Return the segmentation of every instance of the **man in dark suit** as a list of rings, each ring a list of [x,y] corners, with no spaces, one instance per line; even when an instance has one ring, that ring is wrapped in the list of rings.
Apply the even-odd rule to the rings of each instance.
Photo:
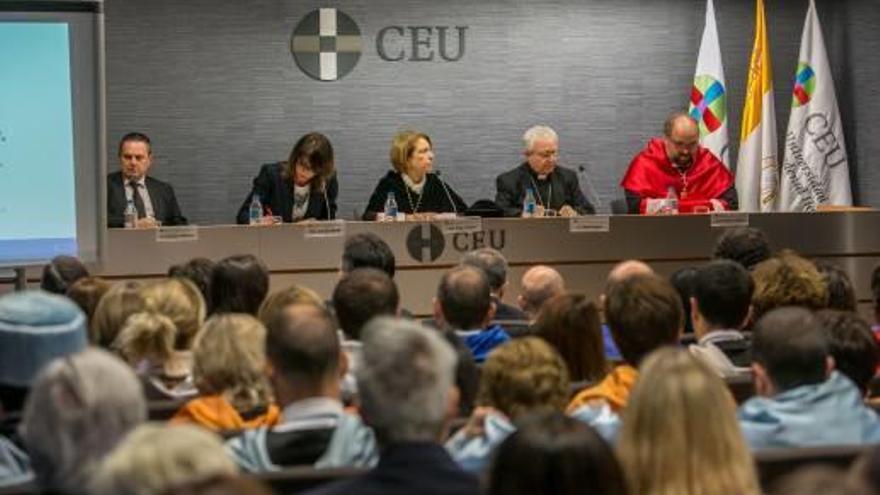
[[[148,228],[160,225],[184,225],[188,222],[182,215],[171,185],[147,176],[148,171],[152,164],[151,141],[146,135],[139,133],[128,133],[121,139],[118,152],[121,167],[120,171],[107,174],[107,211],[108,227],[117,228],[124,226],[124,214],[128,201],[132,201],[138,213],[137,227]]]
[[[318,488],[308,493],[315,495],[390,495],[419,493],[425,495],[475,495],[480,492],[477,478],[462,470],[439,442],[446,434],[450,420],[457,415],[458,391],[454,385],[455,353],[438,332],[410,321],[381,317],[368,324],[362,335],[363,351],[361,367],[356,374],[361,403],[360,411],[366,423],[372,427],[381,448],[380,460],[375,468],[366,474]]]
[[[583,195],[575,171],[558,165],[558,136],[554,130],[545,126],[534,126],[526,131],[523,137],[525,144],[524,154],[526,161],[514,169],[498,176],[496,180],[496,202],[504,211],[505,216],[512,217],[520,216],[527,189],[531,189],[535,195],[537,216],[543,216],[549,210],[555,211],[558,215],[569,217],[596,213],[595,209]]]

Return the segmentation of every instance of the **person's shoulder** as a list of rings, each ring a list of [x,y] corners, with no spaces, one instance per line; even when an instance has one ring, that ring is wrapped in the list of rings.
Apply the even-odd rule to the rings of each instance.
[[[524,171],[523,164],[521,163],[509,170],[498,175],[496,180],[503,181],[513,181],[521,175]]]
[[[145,177],[145,182],[147,185],[147,187],[151,187],[162,188],[166,189],[173,190],[173,188],[170,183],[156,178],[149,175]]]
[[[577,175],[577,171],[574,169],[560,165],[555,168],[557,172],[566,179],[575,177]]]

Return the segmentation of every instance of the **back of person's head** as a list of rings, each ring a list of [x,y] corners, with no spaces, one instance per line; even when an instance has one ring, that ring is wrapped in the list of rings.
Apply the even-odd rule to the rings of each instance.
[[[143,311],[131,315],[125,322],[114,341],[109,347],[133,367],[138,367],[145,361],[162,368],[171,358],[175,351],[174,347],[178,332],[175,323],[168,317],[155,311]]]
[[[760,494],[751,457],[738,425],[735,404],[724,383],[712,370],[684,350],[665,347],[653,353],[644,360],[637,383],[629,399],[618,444],[618,454],[629,481],[630,492],[636,494]]]
[[[220,314],[208,319],[195,341],[193,352],[193,380],[201,395],[223,395],[234,408],[241,412],[249,411],[268,406],[271,400],[271,390],[265,375],[266,356],[265,352],[266,338],[266,330],[262,323],[252,316],[244,314]]]
[[[349,272],[357,268],[367,267],[379,269],[387,273],[389,277],[393,279],[395,274],[395,256],[386,242],[374,233],[365,232],[349,236],[344,243],[341,272]]]
[[[569,376],[565,363],[556,351],[542,339],[535,337],[526,337],[506,342],[493,350],[482,367],[478,403],[498,410],[514,421],[527,413],[543,410],[561,411],[567,406],[569,395]]]
[[[691,319],[691,308],[690,299],[693,295],[694,282],[698,268],[692,267],[685,267],[674,272],[669,278],[670,282],[679,295],[682,305],[684,320],[684,333],[693,333],[693,323]]]
[[[827,336],[819,321],[809,310],[798,307],[785,307],[775,309],[763,316],[756,324],[753,331],[753,361],[763,369],[778,394],[799,386],[820,383],[827,379],[827,359],[830,354]]]
[[[503,289],[507,281],[508,263],[506,259],[498,250],[487,247],[486,247],[467,252],[462,258],[460,264],[464,266],[471,266],[482,270],[486,275],[490,288],[493,293],[497,293]]]
[[[447,271],[442,277],[438,288],[437,299],[443,319],[450,328],[464,330],[477,329],[484,324],[490,312],[492,304],[490,287],[486,275],[482,270],[469,266],[460,266]]]
[[[763,231],[752,227],[733,229],[726,231],[717,241],[712,254],[712,259],[727,259],[738,263],[749,271],[758,264],[770,258],[772,254],[769,241]]]
[[[739,329],[743,326],[748,315],[754,289],[754,284],[750,274],[741,264],[728,260],[715,260],[697,269],[694,280],[693,297],[697,304],[697,309],[700,315],[706,322],[707,326],[713,329]]]
[[[110,348],[129,316],[133,314],[144,310],[146,305],[142,292],[143,287],[140,283],[132,281],[114,283],[98,303],[89,325],[89,340],[91,344],[104,348]]]
[[[270,294],[263,302],[258,312],[258,319],[267,327],[272,323],[287,306],[296,305],[310,305],[324,310],[325,305],[324,302],[316,292],[306,287],[295,284],[279,290]]]
[[[533,333],[546,341],[559,352],[566,364],[572,381],[597,381],[603,377],[607,370],[599,312],[597,306],[583,295],[567,294],[552,298],[544,303],[532,327]]]
[[[171,488],[185,483],[221,475],[235,475],[239,470],[225,451],[220,438],[212,433],[194,425],[165,425],[157,423],[147,423],[133,430],[106,459],[95,476],[91,492],[97,495],[129,495],[162,494]]]
[[[602,292],[607,293],[613,285],[633,276],[640,275],[651,275],[655,273],[653,269],[646,263],[640,260],[630,259],[618,263],[610,270],[606,278],[605,286]]]
[[[73,283],[82,278],[89,276],[89,271],[79,259],[73,256],[60,255],[52,259],[49,263],[44,266],[41,279],[40,288],[45,291],[56,294],[64,295]]]
[[[256,316],[260,307],[268,292],[269,286],[269,271],[263,262],[255,256],[247,254],[228,257],[223,259],[216,263],[212,271],[211,280],[211,313],[246,313]]]
[[[863,395],[867,393],[869,384],[875,373],[880,357],[880,350],[869,325],[858,315],[852,312],[828,309],[817,312],[816,316],[826,333],[830,353],[835,362],[835,368],[854,382],[861,391]]]
[[[753,317],[755,321],[772,309],[787,306],[799,306],[813,310],[824,309],[828,302],[828,292],[826,283],[812,262],[788,250],[755,266],[752,273],[755,285],[752,303],[753,307]]]
[[[34,384],[26,405],[20,429],[20,433],[29,454],[39,485],[45,489],[65,493],[79,493],[90,479],[99,463],[117,444],[126,433],[146,419],[146,404],[140,384],[134,373],[119,359],[100,349],[90,348],[76,354],[54,360],[41,371]]]
[[[291,305],[281,310],[277,318],[267,326],[266,351],[267,357],[276,373],[289,381],[305,383],[316,386],[335,381],[339,376],[341,350],[335,324],[325,309],[310,305]]]
[[[611,284],[605,296],[605,316],[613,338],[624,360],[632,366],[638,366],[643,357],[659,347],[677,344],[683,327],[683,310],[678,294],[669,282],[657,275],[633,275],[617,283]]]
[[[176,350],[189,350],[195,337],[198,333],[205,320],[206,310],[204,299],[195,285],[187,279],[175,278],[167,278],[144,286],[142,293],[145,303],[145,310],[153,312],[166,316],[175,324],[176,332],[174,346]]]
[[[447,420],[457,412],[457,395],[454,390],[456,355],[452,348],[436,331],[411,321],[381,317],[371,321],[362,333],[363,350],[362,363],[356,374],[361,403],[360,411],[366,423],[372,427],[380,443],[386,445],[408,442],[438,442],[445,429]]]
[[[359,340],[361,329],[373,318],[381,315],[392,316],[397,314],[399,303],[399,295],[396,284],[385,272],[371,268],[359,268],[345,274],[336,285],[332,297],[334,312],[340,327],[349,339]]]
[[[525,272],[521,280],[521,292],[518,298],[518,302],[522,310],[528,315],[533,317],[539,313],[544,303],[549,300],[564,293],[565,289],[564,280],[557,270],[547,266],[540,265],[531,268]]]
[[[91,321],[100,300],[107,292],[111,286],[109,282],[101,278],[92,276],[82,278],[71,284],[65,295],[72,300],[82,309],[85,314],[87,319],[87,323]]]
[[[854,287],[851,280],[846,272],[838,266],[827,262],[816,262],[815,265],[825,282],[828,292],[828,299],[827,308],[853,312],[857,310],[857,304]]]
[[[211,293],[210,285],[213,268],[215,264],[212,260],[202,257],[196,257],[184,263],[177,264],[170,267],[168,271],[168,276],[174,278],[182,278],[187,279],[191,282],[198,288],[204,299],[207,307],[211,307],[210,299]]]
[[[588,492],[592,495],[624,495],[628,493],[623,473],[614,453],[602,438],[589,426],[583,422],[566,416],[559,411],[535,413],[519,422],[518,427],[497,449],[489,472],[488,495],[533,495],[540,494],[573,495]]]

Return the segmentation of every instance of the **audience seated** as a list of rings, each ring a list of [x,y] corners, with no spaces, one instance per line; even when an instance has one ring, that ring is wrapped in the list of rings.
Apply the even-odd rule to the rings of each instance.
[[[611,269],[607,275],[603,292],[599,297],[599,307],[604,313],[606,294],[611,286],[631,276],[638,275],[649,275],[654,274],[653,269],[645,263],[639,260],[627,260],[617,264]],[[614,362],[618,362],[623,359],[618,348],[614,342],[613,337],[607,323],[607,317],[605,317],[605,321],[602,326],[603,337],[605,349],[606,358]]]
[[[828,289],[822,276],[811,261],[801,257],[791,251],[783,252],[755,266],[752,272],[755,288],[752,303],[752,321],[756,322],[765,314],[773,309],[788,306],[799,306],[814,310],[824,309],[828,303]]]
[[[474,495],[480,492],[477,479],[459,468],[439,443],[446,435],[449,423],[457,411],[457,394],[454,384],[455,353],[436,332],[410,321],[378,318],[371,322],[363,332],[363,363],[357,377],[361,400],[361,410],[367,423],[373,428],[382,450],[382,455],[375,469],[361,476],[331,484],[308,493],[326,495],[375,495],[418,494],[429,495]]]
[[[565,362],[572,382],[580,382],[595,383],[603,379],[609,370],[605,357],[599,312],[595,304],[587,299],[584,295],[565,294],[553,297],[544,303],[533,326],[533,333],[547,342],[559,353]]]
[[[349,236],[344,243],[341,265],[341,272],[347,273],[357,268],[374,268],[384,271],[392,280],[395,275],[395,256],[387,243],[378,236],[370,232],[365,232]]]
[[[555,297],[565,293],[565,287],[564,280],[559,272],[549,266],[537,265],[526,271],[521,280],[521,291],[517,298],[517,303],[529,321],[533,321],[537,316],[545,302]]]
[[[717,241],[712,254],[712,259],[727,259],[738,263],[750,271],[758,264],[768,259],[773,255],[768,238],[764,232],[754,227],[744,227],[727,230]]]
[[[65,295],[76,303],[83,311],[86,316],[86,320],[89,325],[94,315],[98,303],[111,287],[111,284],[105,280],[98,277],[88,276],[79,279],[68,287]]]
[[[237,474],[237,467],[226,454],[219,438],[206,430],[190,425],[167,425],[148,423],[133,430],[107,457],[95,476],[91,491],[95,495],[161,495],[183,484],[212,478],[218,476],[231,476]]]
[[[170,267],[168,271],[168,276],[172,278],[182,278],[187,279],[191,282],[198,288],[204,299],[207,308],[211,308],[211,277],[215,264],[212,260],[202,257],[196,257],[184,263],[177,264]]]
[[[145,302],[141,292],[143,287],[140,283],[132,281],[115,283],[99,300],[89,324],[89,342],[93,345],[107,349],[112,345],[129,316],[144,310]]]
[[[818,319],[806,308],[784,307],[769,312],[756,324],[753,337],[753,368],[757,396],[745,402],[740,408],[739,415],[744,435],[753,449],[871,443],[880,442],[880,420],[875,412],[864,405],[862,394],[852,382],[834,369],[827,336]]]
[[[496,249],[485,247],[470,252],[464,255],[461,261],[461,265],[474,267],[483,271],[487,278],[489,284],[492,300],[496,307],[494,318],[498,320],[527,320],[526,314],[519,308],[502,301],[507,285],[508,264],[505,257]]]
[[[852,282],[846,272],[838,266],[827,262],[820,261],[814,264],[822,276],[828,290],[828,301],[827,308],[855,312],[857,309],[857,303],[854,288]]]
[[[859,389],[863,397],[867,397],[869,385],[880,362],[880,348],[874,338],[869,326],[863,319],[853,312],[828,309],[817,312],[816,316],[825,332],[828,340],[830,354],[834,359],[834,368],[851,380]]]
[[[103,350],[90,348],[77,353],[55,359],[40,371],[26,404],[20,431],[40,488],[48,492],[68,494],[82,493],[89,484],[102,460],[130,430],[146,419],[146,404],[136,376],[122,361]]]
[[[587,493],[591,495],[624,495],[628,493],[622,470],[611,448],[587,425],[554,411],[533,414],[520,422],[516,432],[512,433],[498,448],[490,469],[487,495],[534,495],[539,494],[572,495]]]
[[[708,365],[721,376],[726,378],[750,373],[751,359],[751,342],[743,336],[741,331],[749,316],[754,284],[749,273],[741,265],[729,260],[717,260],[697,269],[694,279],[693,293],[690,304],[695,335],[698,343],[690,346],[691,353]]]
[[[626,407],[629,395],[639,375],[637,368],[644,357],[655,349],[667,345],[676,345],[682,332],[683,320],[682,306],[678,294],[669,282],[655,275],[630,275],[619,282],[611,283],[604,297],[606,319],[614,339],[623,357],[623,362],[617,366],[600,382],[581,391],[573,398],[568,407],[569,412],[577,415],[577,409],[584,407],[600,411],[606,407],[617,414]]]
[[[319,295],[311,289],[295,284],[272,293],[263,302],[258,312],[258,318],[266,328],[276,320],[284,309],[291,305],[297,305],[301,304],[314,306],[321,309],[325,309],[325,304]]]
[[[40,289],[50,293],[61,295],[65,295],[68,289],[73,283],[82,278],[89,276],[89,271],[81,261],[77,258],[72,256],[60,255],[52,259],[49,263],[44,266],[40,283]]]
[[[495,304],[492,300],[488,280],[485,274],[482,270],[469,266],[459,266],[445,273],[441,279],[434,304],[434,318],[443,328],[454,330],[470,349],[477,363],[483,362],[492,349],[511,339],[506,331],[498,325],[489,326],[495,314]]]
[[[227,442],[227,448],[243,471],[254,472],[278,470],[285,466],[310,465],[321,467],[369,466],[375,463],[376,452],[371,431],[363,425],[359,418],[345,412],[340,397],[340,380],[346,371],[347,361],[341,350],[335,324],[324,309],[310,304],[294,304],[283,308],[276,319],[267,326],[266,349],[269,380],[273,387],[276,400],[282,408],[281,419],[277,425],[249,430]]]
[[[257,316],[260,307],[268,292],[269,286],[269,272],[264,263],[255,256],[247,254],[228,257],[216,263],[213,267],[210,282],[211,295],[210,299],[211,305],[209,314],[230,313],[245,313]]]
[[[526,337],[505,343],[491,352],[482,369],[478,399],[478,408],[472,415],[467,425],[455,434],[445,445],[453,457],[464,469],[473,472],[483,471],[493,450],[515,429],[514,424],[525,415],[538,411],[563,411],[569,397],[569,377],[564,361],[552,347],[538,337]]]
[[[266,342],[266,329],[257,319],[249,315],[232,313],[213,316],[205,324],[195,341],[193,353],[193,379],[200,396],[187,402],[170,421],[175,422],[191,422],[215,431],[232,430],[274,425],[279,420],[279,408],[272,403],[272,391],[264,373],[266,362],[265,348]]]
[[[757,495],[761,493],[750,454],[737,425],[735,405],[720,378],[705,365],[683,350],[668,348],[653,352],[643,363],[639,378],[625,412],[618,447],[618,454],[628,480],[630,493],[642,495],[674,494],[679,495],[720,494]]]

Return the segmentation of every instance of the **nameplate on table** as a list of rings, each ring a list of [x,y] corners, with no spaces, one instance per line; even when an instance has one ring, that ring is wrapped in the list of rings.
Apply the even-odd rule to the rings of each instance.
[[[610,217],[607,215],[595,215],[591,216],[585,216],[573,217],[569,219],[569,233],[601,233],[610,231]]]
[[[346,232],[344,220],[333,220],[329,221],[309,223],[305,225],[304,238],[308,239],[321,238],[325,238],[344,237]]]
[[[481,217],[463,217],[461,218],[455,218],[439,221],[442,233],[446,235],[465,234],[479,232],[483,230]]]
[[[730,228],[749,227],[749,214],[744,212],[720,212],[711,214],[711,222],[710,224],[712,228]]]
[[[193,225],[187,226],[167,226],[156,228],[156,242],[197,242],[199,238],[198,226]]]

